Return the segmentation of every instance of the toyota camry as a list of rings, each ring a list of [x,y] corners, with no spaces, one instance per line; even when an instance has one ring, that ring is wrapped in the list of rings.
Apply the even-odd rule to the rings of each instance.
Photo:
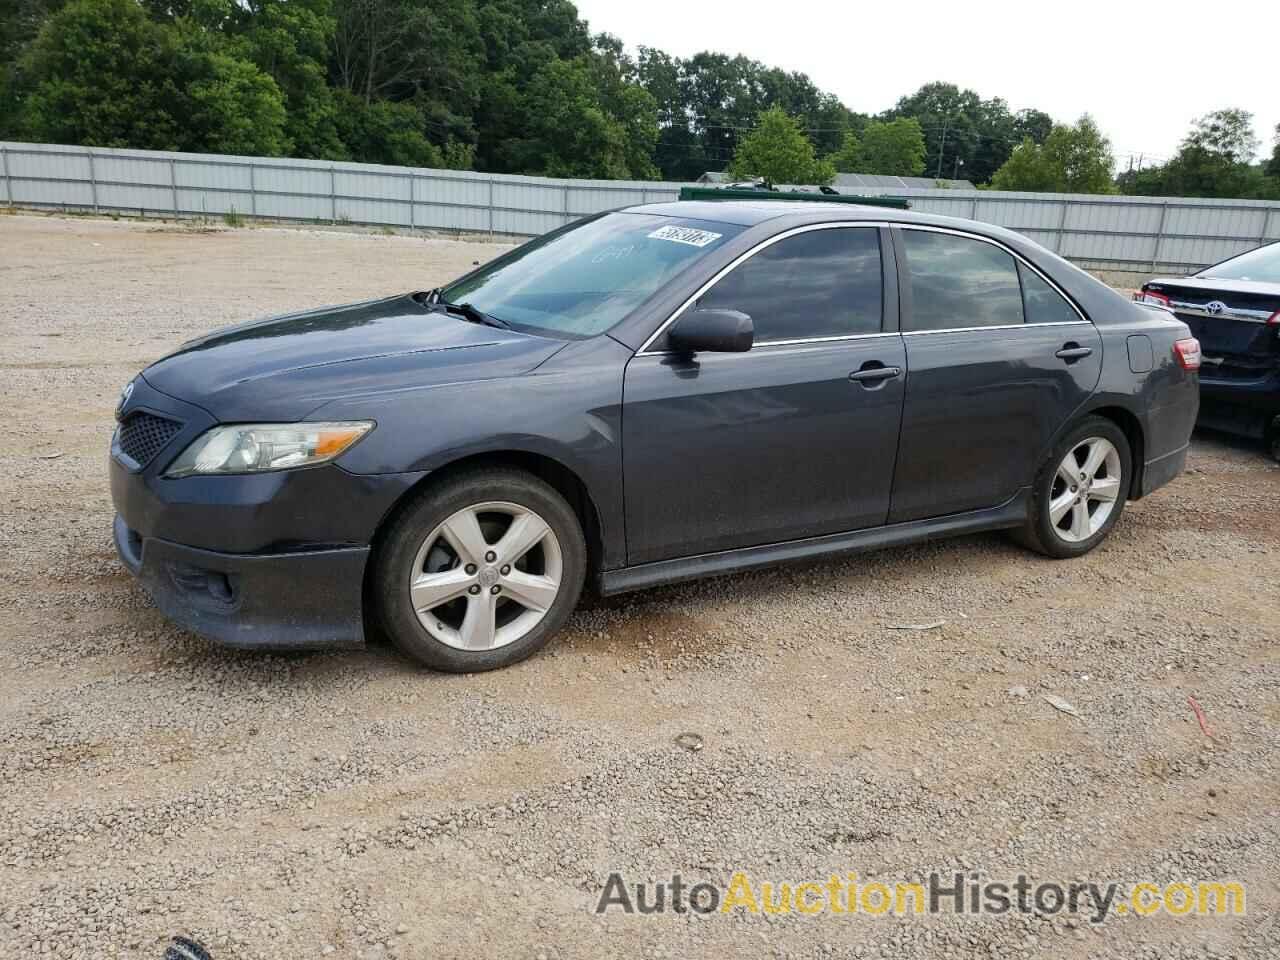
[[[376,629],[422,665],[466,672],[509,665],[537,651],[564,625],[585,587],[605,595],[696,577],[976,531],[1005,529],[1046,557],[1075,558],[1098,546],[1120,520],[1126,501],[1147,495],[1181,472],[1198,406],[1199,343],[1169,311],[1131,302],[1023,236],[985,224],[881,208],[810,202],[755,200],[651,204],[593,216],[526,243],[443,287],[251,323],[194,340],[142,371],[123,392],[109,458],[117,552],[167,617],[198,633],[235,647],[294,648],[359,645]]]

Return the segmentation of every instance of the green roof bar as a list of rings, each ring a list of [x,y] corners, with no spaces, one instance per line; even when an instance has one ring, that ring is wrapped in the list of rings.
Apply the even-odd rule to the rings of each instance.
[[[874,197],[793,191],[759,190],[745,190],[709,187],[681,187],[679,195],[679,201],[704,200],[714,201],[729,200],[787,200],[842,203],[907,209],[911,206],[906,198],[883,196]]]

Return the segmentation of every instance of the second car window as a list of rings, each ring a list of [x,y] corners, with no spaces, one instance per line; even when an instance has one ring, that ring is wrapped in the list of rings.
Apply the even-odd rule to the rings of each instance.
[[[698,308],[739,310],[752,317],[756,343],[873,333],[881,330],[882,280],[878,230],[871,228],[814,229],[775,242],[736,267],[699,299]]]
[[[910,331],[931,331],[960,328],[1019,324],[1023,323],[1023,306],[1018,274],[1013,256],[994,245],[980,240],[945,233],[905,229],[902,234],[908,259],[912,300],[911,317],[906,329]]]

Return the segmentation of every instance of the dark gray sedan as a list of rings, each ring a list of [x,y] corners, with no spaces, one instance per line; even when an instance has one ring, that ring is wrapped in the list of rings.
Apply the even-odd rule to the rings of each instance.
[[[1059,559],[1085,554],[1108,535],[1125,506],[1180,473],[1197,412],[1199,344],[1169,312],[1132,303],[1024,237],[989,225],[879,208],[763,200],[653,204],[595,216],[529,242],[443,288],[248,324],[193,341],[145,370],[124,390],[110,460],[117,551],[168,617],[233,646],[282,648],[361,644],[376,624],[407,654],[430,667],[461,672],[505,666],[534,653],[565,623],[586,584],[606,595],[694,577],[962,533],[1008,527],[1030,548]]]

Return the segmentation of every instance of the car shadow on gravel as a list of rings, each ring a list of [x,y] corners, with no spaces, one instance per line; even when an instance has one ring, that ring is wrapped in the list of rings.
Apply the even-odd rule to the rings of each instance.
[[[1276,467],[1276,462],[1270,457],[1265,446],[1261,440],[1248,438],[1197,425],[1193,434],[1193,444],[1202,446],[1202,452],[1227,453],[1243,455],[1257,459],[1267,466]]]

